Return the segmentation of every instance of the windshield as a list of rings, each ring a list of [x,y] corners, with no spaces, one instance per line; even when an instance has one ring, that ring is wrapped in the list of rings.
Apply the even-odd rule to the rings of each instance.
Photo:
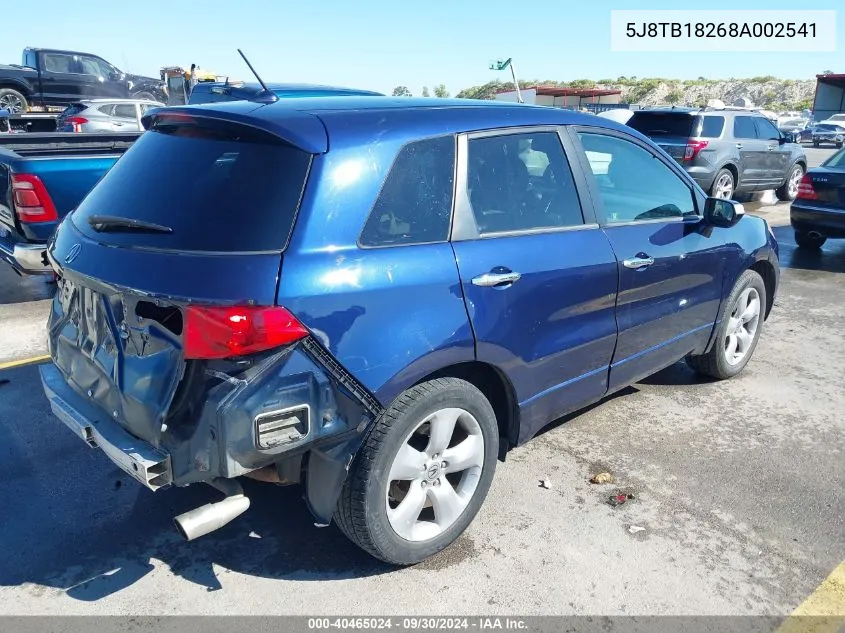
[[[832,168],[845,169],[845,148],[842,148],[837,152],[830,157],[824,162],[822,164],[823,167]]]
[[[142,136],[93,189],[71,216],[74,224],[81,232],[100,242],[122,246],[209,252],[241,252],[278,251],[284,248],[291,230],[310,164],[310,155],[268,135],[243,127],[195,120],[190,124],[156,126]],[[107,232],[96,230],[96,215],[116,218],[117,225]],[[129,222],[164,226],[171,230],[157,232],[130,230]]]

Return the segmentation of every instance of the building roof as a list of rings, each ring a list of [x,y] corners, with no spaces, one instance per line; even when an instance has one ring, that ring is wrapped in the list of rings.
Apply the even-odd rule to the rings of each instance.
[[[538,96],[546,96],[561,97],[565,96],[588,97],[595,97],[616,95],[621,94],[622,90],[612,89],[587,89],[566,87],[546,86],[532,86],[527,88],[523,88],[523,90],[535,90]],[[514,91],[502,91],[496,94],[503,94]]]

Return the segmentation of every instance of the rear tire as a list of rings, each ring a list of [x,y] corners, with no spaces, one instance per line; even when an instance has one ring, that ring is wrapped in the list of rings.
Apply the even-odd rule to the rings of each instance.
[[[691,355],[686,358],[689,366],[697,372],[721,380],[730,378],[741,372],[750,360],[756,347],[763,325],[767,298],[765,285],[762,278],[756,271],[746,270],[740,276],[726,301],[722,318],[716,332],[716,338],[709,352],[701,355]]]
[[[402,393],[377,421],[354,460],[341,494],[334,518],[342,532],[355,544],[380,560],[397,565],[415,564],[442,550],[458,538],[476,515],[487,493],[494,474],[498,450],[498,427],[493,409],[481,392],[470,383],[456,378],[442,378],[419,384]]]
[[[804,169],[800,164],[796,164],[790,171],[784,184],[775,191],[777,198],[782,201],[793,201],[797,196],[798,190],[798,186],[804,174]]]
[[[731,199],[735,191],[736,183],[732,173],[729,169],[723,168],[716,173],[710,192],[712,197],[727,199]]]
[[[795,231],[794,238],[796,243],[799,248],[807,250],[819,250],[826,241],[828,239],[823,236],[813,236],[806,232],[802,231]]]
[[[10,111],[12,113],[26,112],[29,106],[26,97],[18,91],[10,88],[0,88],[0,109],[4,109]]]

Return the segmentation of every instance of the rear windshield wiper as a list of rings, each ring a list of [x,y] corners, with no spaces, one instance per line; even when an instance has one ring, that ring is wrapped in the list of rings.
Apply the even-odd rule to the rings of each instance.
[[[173,233],[173,228],[159,224],[131,218],[117,216],[96,214],[88,217],[87,221],[94,230],[101,232],[113,230],[134,231],[142,231],[162,233]]]

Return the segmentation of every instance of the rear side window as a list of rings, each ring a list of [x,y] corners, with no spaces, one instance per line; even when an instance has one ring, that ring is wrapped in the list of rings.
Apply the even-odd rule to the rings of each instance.
[[[688,137],[695,136],[695,129],[698,117],[682,112],[674,113],[639,111],[634,113],[627,125],[649,137],[658,136]]]
[[[737,116],[734,120],[733,132],[735,138],[748,139],[757,139],[757,134],[753,117],[743,116]]]
[[[137,116],[136,108],[134,104],[117,104],[114,109],[114,117],[135,119]]]
[[[392,166],[361,234],[360,245],[370,247],[441,242],[448,239],[451,215],[454,183],[455,141],[451,135],[411,142],[401,149]]]
[[[262,132],[241,126],[196,119],[168,125],[158,124],[141,136],[82,202],[71,217],[75,225],[85,234],[101,242],[122,246],[168,249],[181,251],[234,252],[280,251],[285,247],[295,218],[312,156]],[[100,232],[93,229],[94,215],[116,216],[169,227],[172,231],[168,233],[100,225]]]
[[[76,104],[73,104],[65,108],[60,115],[61,118],[69,117],[74,116],[88,108],[86,105],[79,103]]]
[[[701,130],[698,136],[702,138],[717,138],[721,137],[724,127],[725,119],[721,116],[704,116],[702,119]]]

